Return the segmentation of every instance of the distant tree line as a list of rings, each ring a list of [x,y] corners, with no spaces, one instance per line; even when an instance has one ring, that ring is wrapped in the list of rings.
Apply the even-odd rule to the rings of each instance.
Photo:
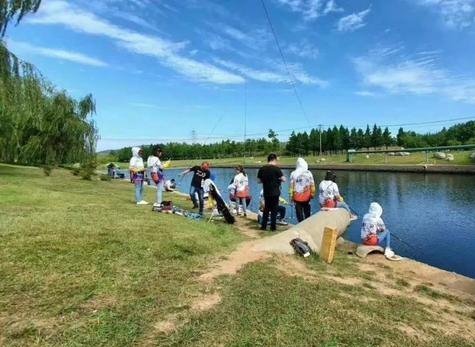
[[[441,131],[430,134],[419,134],[413,131],[406,131],[400,127],[395,137],[393,136],[387,127],[383,129],[375,124],[372,128],[368,125],[365,130],[354,128],[350,129],[343,126],[330,128],[326,130],[322,130],[321,135],[319,129],[312,129],[308,132],[292,133],[286,145],[286,149],[289,154],[298,154],[305,155],[312,154],[317,155],[320,150],[320,134],[321,136],[321,148],[324,153],[336,153],[352,149],[387,148],[391,146],[398,146],[406,148],[445,146],[467,144],[471,144],[475,143],[475,121],[471,121],[464,123],[455,125],[447,129],[444,127]]]
[[[91,163],[95,156],[97,135],[97,131],[91,117],[95,112],[95,103],[91,94],[80,100],[76,100],[67,95],[66,91],[59,91],[42,77],[40,73],[31,65],[21,60],[9,51],[3,39],[8,23],[12,20],[18,23],[25,14],[36,11],[40,4],[40,0],[9,0],[1,2],[0,7],[0,161],[4,162],[51,166],[66,163]]]
[[[154,149],[158,146],[162,147],[165,151],[165,157],[171,159],[177,160],[181,159],[224,158],[242,156],[254,156],[271,152],[281,152],[281,148],[282,144],[278,141],[277,134],[270,128],[267,138],[253,139],[248,139],[245,141],[235,141],[227,140],[216,143],[204,144],[199,144],[179,143],[173,142],[165,144],[153,144],[141,146],[144,151],[145,158],[152,153]],[[127,147],[114,151],[110,153],[116,160],[121,162],[128,161],[131,156],[131,147]]]
[[[352,149],[387,148],[391,146],[398,146],[406,148],[442,146],[465,144],[475,144],[475,121],[471,121],[456,125],[432,134],[419,134],[413,131],[405,131],[402,127],[394,137],[387,127],[383,129],[375,124],[372,128],[368,125],[365,130],[353,128],[349,129],[343,126],[330,128],[321,131],[322,151],[324,155],[337,153]],[[265,155],[272,151],[280,154],[299,155],[317,155],[320,150],[320,129],[311,129],[310,132],[293,132],[286,143],[280,142],[275,131],[269,130],[267,138],[249,139],[244,142],[226,140],[216,143],[205,144],[169,143],[159,145],[165,150],[166,158],[175,159],[228,158],[242,156],[254,156]],[[112,158],[120,162],[129,161],[131,154],[131,148],[127,147],[111,152]],[[151,154],[157,145],[152,144],[143,146],[145,157]]]

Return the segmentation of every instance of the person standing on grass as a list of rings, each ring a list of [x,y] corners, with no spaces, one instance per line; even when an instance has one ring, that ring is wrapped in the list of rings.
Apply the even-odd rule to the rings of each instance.
[[[259,182],[263,185],[263,189],[265,204],[261,226],[261,230],[266,230],[270,212],[271,223],[270,230],[275,232],[276,228],[276,222],[279,202],[279,198],[281,193],[281,183],[287,181],[281,170],[277,165],[278,161],[277,154],[272,153],[267,156],[268,164],[259,169],[257,177]]]
[[[204,162],[199,166],[194,166],[182,172],[179,176],[183,176],[191,172],[193,173],[190,189],[190,196],[193,203],[193,208],[199,207],[199,213],[203,216],[204,204],[204,195],[203,182],[211,177],[210,168],[209,162]]]
[[[233,185],[235,186],[235,196],[237,204],[237,213],[239,216],[239,206],[242,205],[243,209],[243,215],[247,217],[247,201],[250,197],[249,185],[249,181],[246,173],[242,165],[236,166],[236,174],[233,181]]]
[[[130,176],[131,182],[133,182],[135,186],[135,199],[137,205],[144,205],[149,204],[143,200],[143,187],[144,175],[145,169],[142,157],[144,151],[139,147],[132,147],[132,157],[129,163]]]
[[[308,169],[308,163],[302,158],[297,158],[296,169],[290,174],[290,196],[295,205],[296,214],[298,223],[311,216],[311,210],[310,201],[315,197],[315,185],[313,175]]]
[[[147,167],[150,171],[150,177],[155,184],[157,188],[156,201],[153,206],[161,206],[163,199],[164,178],[163,171],[164,166],[162,164],[160,159],[163,154],[161,147],[157,147],[154,151],[154,155],[149,156],[147,160]]]

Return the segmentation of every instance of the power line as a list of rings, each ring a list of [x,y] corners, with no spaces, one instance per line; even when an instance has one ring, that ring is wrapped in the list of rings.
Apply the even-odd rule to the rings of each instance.
[[[288,65],[285,57],[282,50],[278,39],[270,18],[269,12],[266,5],[264,0],[261,0],[261,3],[264,10],[265,15],[278,50],[281,58],[285,67],[290,78],[290,84],[292,87],[296,98],[303,114],[308,124],[310,125],[310,122],[296,87],[296,79],[294,75],[291,71]]]

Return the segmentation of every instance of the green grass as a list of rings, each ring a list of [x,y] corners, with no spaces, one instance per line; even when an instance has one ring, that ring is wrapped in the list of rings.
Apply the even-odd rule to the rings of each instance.
[[[403,287],[410,287],[410,283],[403,279],[397,279],[396,281],[396,285]]]
[[[415,286],[413,290],[436,300],[440,299],[444,299],[450,301],[456,301],[456,299],[454,296],[444,293],[438,291],[424,284],[420,284],[420,285]]]
[[[364,155],[356,155],[353,159],[353,164],[364,165],[417,165],[421,164],[444,165],[466,165],[475,164],[470,158],[470,154],[474,151],[462,151],[458,152],[453,152],[454,156],[454,161],[450,162],[443,160],[433,158],[431,153],[427,162],[425,153],[411,153],[411,155],[403,157],[399,156],[387,156],[383,154],[370,154],[368,158]],[[172,160],[172,167],[182,168],[200,164],[204,160],[210,161],[212,165],[223,166],[234,166],[239,164],[254,165],[259,165],[266,162],[266,158],[262,155],[257,157],[235,158],[211,159],[187,160]],[[304,157],[310,165],[339,164],[352,165],[346,162],[346,154],[336,155],[321,156],[326,160],[322,161],[318,156],[306,156]],[[280,164],[285,165],[295,165],[297,157],[292,157],[284,156],[280,158]],[[127,168],[129,163],[117,163],[122,168]],[[106,163],[103,167],[105,170]]]
[[[277,270],[270,261],[266,263],[255,263],[246,267],[239,277],[224,277],[219,284],[223,287],[224,299],[215,310],[196,316],[183,328],[170,336],[162,336],[158,341],[159,346],[429,346],[472,346],[471,342],[460,337],[452,337],[434,333],[425,323],[436,322],[438,318],[410,297],[387,296],[376,293],[372,286],[358,286],[335,283],[316,276],[314,280],[306,280],[300,277],[290,277]],[[396,327],[406,325],[433,336],[426,341],[419,340],[415,337],[409,337]],[[371,303],[363,303],[360,299],[372,298]]]
[[[383,295],[377,289],[383,285],[382,278],[404,287],[403,282],[394,275],[385,276],[393,270],[385,265],[366,272],[360,271],[358,259],[340,252],[332,265],[325,264],[315,255],[309,259],[291,258],[306,269],[304,277],[298,276],[303,267],[293,267],[288,258],[272,258],[268,261],[249,264],[237,275],[219,277],[215,283],[198,282],[199,275],[206,272],[212,262],[221,259],[245,239],[235,228],[219,223],[194,222],[178,216],[152,213],[150,206],[134,206],[132,184],[115,181],[85,181],[64,170],[54,170],[50,177],[45,177],[41,169],[0,165],[0,346],[122,346],[141,345],[170,346],[469,346],[474,344],[462,334],[448,335],[433,326],[443,326],[444,321],[432,307],[414,300],[414,296],[422,295],[431,300],[450,299],[450,305],[459,304],[458,299],[425,286],[415,289],[401,288],[400,295]],[[196,298],[210,293],[218,293],[222,298],[220,303],[207,311],[201,312],[191,309]],[[175,332],[168,334],[158,332],[155,324],[176,316],[179,323]],[[410,327],[426,337],[421,339],[397,328]],[[190,203],[175,196],[171,197],[177,205],[188,206]],[[473,320],[473,310],[466,311],[460,306],[466,320]],[[146,200],[153,201],[155,191],[150,189],[146,193]]]
[[[133,202],[133,186],[123,182],[84,181],[63,170],[54,170],[51,177],[45,177],[40,169],[0,166],[0,236],[2,244],[0,253],[0,346],[5,338],[5,344],[21,346],[36,344],[41,346],[58,344],[123,346],[139,340],[156,320],[171,313],[185,309],[190,298],[199,294],[202,289],[194,279],[194,273],[205,268],[211,259],[230,251],[243,238],[232,228],[225,225],[190,221],[182,217],[153,213],[150,206],[138,208]],[[148,201],[153,201],[154,190],[147,191]]]

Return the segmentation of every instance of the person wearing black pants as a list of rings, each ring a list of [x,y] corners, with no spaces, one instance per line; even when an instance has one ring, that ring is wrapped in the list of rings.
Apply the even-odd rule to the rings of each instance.
[[[309,200],[308,202],[295,202],[295,204],[296,216],[299,223],[305,219],[309,218],[311,214],[311,208]]]
[[[279,196],[272,196],[268,197],[264,196],[265,203],[261,227],[262,230],[266,230],[267,222],[268,224],[269,214],[270,213],[271,222],[270,227],[271,232],[276,230],[276,228],[277,216],[279,204]]]
[[[204,162],[199,166],[194,166],[182,172],[179,176],[183,176],[191,172],[193,173],[190,189],[190,196],[193,203],[193,208],[199,207],[199,214],[203,216],[204,204],[204,197],[203,182],[211,177],[210,169],[210,165],[208,162]],[[197,195],[198,199],[195,199]]]
[[[257,176],[259,181],[263,186],[263,193],[265,204],[261,226],[261,230],[266,230],[270,212],[271,217],[271,231],[276,231],[276,222],[279,203],[279,199],[281,192],[281,183],[286,181],[286,179],[281,170],[277,165],[278,158],[276,154],[273,153],[268,155],[268,164],[260,168]]]

